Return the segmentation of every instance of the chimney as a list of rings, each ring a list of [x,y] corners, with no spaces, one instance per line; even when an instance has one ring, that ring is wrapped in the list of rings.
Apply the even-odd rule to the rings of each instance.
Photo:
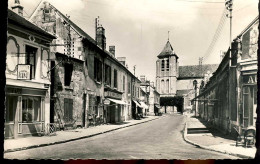
[[[106,43],[105,30],[102,26],[98,26],[100,27],[97,27],[96,35],[96,39],[97,45],[103,49],[104,51],[106,48]]]
[[[126,66],[126,57],[117,57],[117,59],[122,65]]]
[[[19,0],[15,0],[15,2],[13,6],[11,7],[14,12],[23,17],[23,6],[20,5],[20,1]]]
[[[115,46],[109,46],[109,51],[115,58]]]

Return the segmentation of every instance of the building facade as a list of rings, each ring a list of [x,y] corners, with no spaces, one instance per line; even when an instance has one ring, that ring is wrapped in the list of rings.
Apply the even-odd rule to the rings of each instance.
[[[257,51],[258,47],[257,42],[257,37],[259,33],[258,28],[259,22],[257,17],[241,33],[240,35],[233,40],[231,50],[229,48],[218,68],[213,74],[213,75],[201,90],[197,100],[199,104],[199,113],[202,118],[209,121],[224,133],[232,134],[236,134],[234,128],[236,128],[240,131],[251,126],[255,126],[256,118],[257,90]],[[231,58],[229,61],[229,56],[231,53]]]
[[[6,105],[5,128],[5,138],[13,138],[22,137],[28,135],[38,135],[46,133],[50,118],[50,76],[48,73],[50,66],[49,60],[50,56],[50,49],[49,44],[57,37],[44,31],[22,17],[23,7],[21,7],[19,3],[13,7],[13,11],[8,9],[8,25],[7,52],[6,83]]]

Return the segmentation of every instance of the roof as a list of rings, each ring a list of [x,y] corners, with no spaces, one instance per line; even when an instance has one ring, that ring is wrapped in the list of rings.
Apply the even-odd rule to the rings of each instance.
[[[16,13],[9,9],[8,10],[8,24],[10,24],[10,23],[18,25],[31,31],[33,31],[41,35],[43,35],[52,39],[56,39],[57,38],[53,35],[47,32],[30,22]]]
[[[95,48],[97,48],[101,51],[103,52],[118,64],[124,68],[127,72],[131,74],[131,76],[135,77],[139,83],[140,82],[141,82],[135,75],[122,64],[108,51],[104,49],[104,50],[97,46],[96,41],[89,35],[78,26],[74,23],[67,17],[56,8],[48,2],[42,0],[32,14],[29,20],[33,20],[32,19],[37,11],[39,8],[40,10],[41,5],[45,3],[49,3],[50,7],[52,7],[55,11],[56,12],[68,23],[69,23],[74,30],[78,32],[77,33],[83,37],[83,40],[87,40],[88,41],[94,45],[95,45]]]
[[[193,89],[189,89],[185,90],[177,90],[176,92],[176,96],[184,96],[182,95],[187,94]]]
[[[169,41],[168,40],[165,46],[161,52],[157,57],[160,58],[171,56],[175,56],[173,55],[177,56],[174,51]]]
[[[204,73],[205,74],[209,71],[211,73],[215,72],[216,68],[217,69],[219,65],[217,64],[206,64],[201,66],[199,65],[193,65],[183,66],[179,66],[179,77],[177,78],[187,78],[204,77]]]

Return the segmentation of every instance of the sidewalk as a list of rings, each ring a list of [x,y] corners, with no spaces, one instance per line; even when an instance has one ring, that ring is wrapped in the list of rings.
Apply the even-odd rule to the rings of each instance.
[[[219,152],[236,156],[240,158],[245,158],[250,159],[254,158],[256,151],[256,149],[254,145],[246,148],[241,145],[236,146],[236,141],[228,136],[221,133],[222,132],[216,131],[209,131],[203,123],[198,119],[193,117],[187,116],[187,121],[185,127],[184,133],[184,137],[185,141],[193,145],[209,150]],[[201,129],[196,129],[199,128]]]
[[[62,131],[57,131],[55,135],[49,136],[34,137],[30,137],[14,139],[6,139],[4,142],[4,152],[10,152],[28,149],[33,148],[46,146],[51,145],[68,142],[81,139],[90,137],[101,134],[120,129],[147,122],[150,121],[161,118],[167,116],[165,115],[161,116],[144,116],[146,117],[140,120],[128,120],[125,122],[118,124],[114,124],[102,125],[94,127],[92,127],[84,129],[77,129]]]

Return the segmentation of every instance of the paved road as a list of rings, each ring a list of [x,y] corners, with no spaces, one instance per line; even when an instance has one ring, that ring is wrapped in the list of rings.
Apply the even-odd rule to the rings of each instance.
[[[182,132],[185,121],[185,116],[174,114],[176,115],[170,115],[157,120],[130,127],[104,134],[89,138],[61,144],[38,148],[14,152],[6,153],[4,157],[12,159],[64,159],[236,159],[236,157],[205,150],[198,148],[185,142],[182,137]]]

